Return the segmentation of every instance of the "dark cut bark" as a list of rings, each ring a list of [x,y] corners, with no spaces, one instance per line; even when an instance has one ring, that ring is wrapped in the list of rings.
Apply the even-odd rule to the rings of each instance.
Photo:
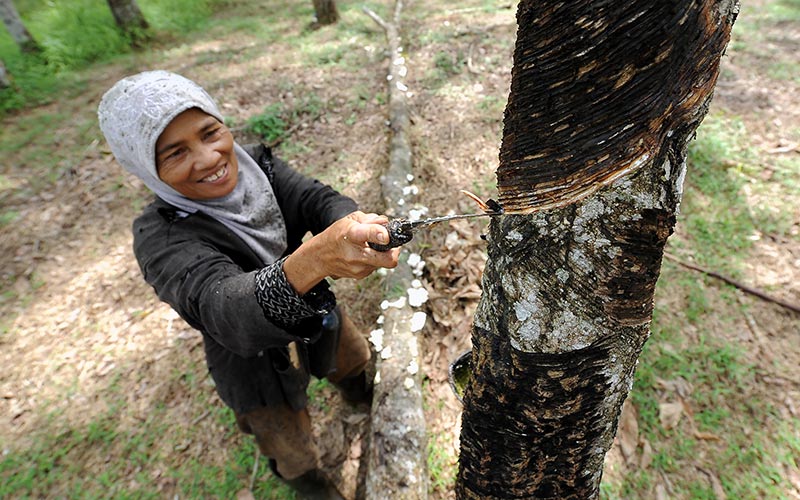
[[[27,53],[38,53],[42,50],[24,25],[18,12],[11,0],[0,0],[0,16],[9,33],[22,52]]]
[[[518,12],[519,27],[498,172],[500,198],[507,215],[492,221],[489,233],[489,255],[473,332],[472,379],[465,392],[457,498],[592,499],[598,496],[604,458],[616,432],[620,410],[632,383],[636,362],[649,333],[655,285],[659,275],[664,246],[674,227],[682,192],[687,144],[707,111],[723,53],[739,6],[734,1],[654,2],[648,0],[571,3],[552,0],[522,0]]]
[[[315,10],[316,24],[321,26],[324,25],[328,25],[336,23],[339,19],[338,11],[334,0],[313,0],[314,8]]]
[[[149,26],[135,0],[108,0],[108,4],[112,13],[116,23],[127,35],[131,36],[134,44],[138,44],[142,39],[146,38],[145,33]]]
[[[615,0],[598,2],[521,2],[518,12],[519,28],[511,90],[505,116],[503,145],[497,172],[501,204],[508,213],[524,213],[561,206],[589,195],[600,188],[656,159],[655,155],[676,126],[691,120],[697,109],[711,93],[716,82],[719,58],[729,38],[729,30],[720,27],[719,1],[643,1],[625,2]]]

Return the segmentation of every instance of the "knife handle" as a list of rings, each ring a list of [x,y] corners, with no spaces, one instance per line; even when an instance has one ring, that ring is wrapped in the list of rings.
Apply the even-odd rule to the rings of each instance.
[[[397,219],[392,219],[386,224],[382,224],[387,227],[387,230],[390,238],[388,244],[383,244],[368,242],[369,247],[377,251],[384,252],[407,243],[413,239],[413,232],[411,227],[406,219],[396,218]]]

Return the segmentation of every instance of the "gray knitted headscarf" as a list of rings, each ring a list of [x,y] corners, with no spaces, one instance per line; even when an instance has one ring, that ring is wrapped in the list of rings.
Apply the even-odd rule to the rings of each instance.
[[[117,161],[127,170],[142,180],[147,187],[163,200],[188,214],[200,211],[216,219],[234,232],[268,265],[279,258],[287,248],[285,223],[268,179],[256,162],[235,142],[234,149],[239,168],[237,185],[231,193],[221,198],[209,200],[193,200],[184,196],[159,179],[156,166],[156,142],[169,123],[182,112],[195,107],[223,122],[223,118],[212,98],[197,84],[177,74],[159,70],[140,73],[120,80],[102,98],[98,111],[100,127]]]

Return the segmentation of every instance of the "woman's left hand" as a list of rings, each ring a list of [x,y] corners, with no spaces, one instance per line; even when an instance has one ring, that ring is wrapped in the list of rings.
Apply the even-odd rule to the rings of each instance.
[[[304,294],[325,277],[362,279],[379,268],[393,268],[397,266],[400,249],[395,248],[385,252],[376,251],[368,246],[368,242],[385,244],[390,239],[386,228],[387,218],[373,213],[367,214],[358,210],[337,221],[321,233],[304,242],[284,263],[284,272],[289,282],[300,295]]]

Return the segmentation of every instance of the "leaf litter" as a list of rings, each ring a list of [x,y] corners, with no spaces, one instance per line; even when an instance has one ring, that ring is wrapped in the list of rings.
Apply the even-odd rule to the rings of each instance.
[[[40,436],[84,429],[112,414],[117,432],[132,435],[153,417],[156,407],[166,422],[192,422],[191,430],[175,424],[146,450],[152,461],[147,472],[165,496],[180,493],[179,485],[165,473],[189,460],[224,467],[245,438],[208,415],[223,410],[206,375],[200,338],[143,284],[131,251],[130,222],[148,196],[141,183],[122,174],[102,142],[86,144],[76,160],[58,165],[56,181],[39,188],[39,179],[48,178],[41,165],[26,162],[19,152],[10,154],[2,172],[11,188],[0,193],[4,210],[17,213],[14,223],[0,226],[3,297],[0,309],[7,331],[0,336],[2,366],[13,368],[0,375],[0,440],[4,454],[20,453]],[[489,199],[502,126],[502,105],[490,113],[492,103],[506,101],[514,30],[513,10],[492,15],[479,12],[428,12],[408,34],[411,41],[430,31],[447,35],[409,50],[409,86],[416,90],[410,101],[415,121],[416,187],[431,214],[474,209],[457,194],[463,188]],[[365,100],[348,126],[342,89],[361,87],[376,96],[384,90],[382,54],[366,52],[362,67],[317,69],[284,63],[292,47],[277,42],[262,56],[246,61],[233,60],[215,76],[179,57],[163,64],[210,85],[214,95],[224,88],[223,109],[245,119],[260,112],[266,104],[313,93],[328,105],[320,117],[297,128],[290,139],[303,148],[278,149],[293,165],[351,195],[369,212],[378,208],[377,166],[386,162],[383,105],[377,100]],[[471,319],[480,297],[486,243],[480,237],[486,222],[454,221],[418,237],[420,289],[428,291],[421,370],[426,375],[427,422],[445,460],[445,475],[456,470],[461,409],[446,380],[449,363],[471,346]],[[731,318],[728,323],[711,319],[702,327],[726,342],[742,346],[746,359],[758,374],[750,388],[788,419],[800,419],[798,319],[745,297],[749,319],[741,313],[742,305],[719,299],[720,287],[709,283],[703,287],[717,313]],[[797,83],[769,80],[753,61],[730,50],[712,107],[740,114],[756,140],[769,155],[798,155],[784,131],[800,126]],[[366,424],[365,410],[341,405],[333,390],[323,389],[310,407],[326,460],[347,493],[353,496]],[[763,235],[750,253],[745,276],[753,283],[800,299],[800,256],[795,239]],[[616,444],[607,457],[605,477],[612,481],[639,470],[652,470],[656,444],[646,440],[639,409],[629,400],[623,409]],[[659,426],[690,431],[710,454],[726,436],[697,431],[688,399],[695,387],[673,380],[660,381]],[[112,467],[122,471],[121,488],[137,488],[139,469],[128,466],[127,452],[119,444],[103,449],[88,445],[64,457],[81,463],[82,476],[93,477]],[[343,280],[334,285],[364,335],[374,329],[381,301],[376,280],[359,284]],[[693,467],[686,467],[675,477],[659,472],[649,497],[668,499],[679,481],[703,480],[718,498],[724,498],[721,480],[701,455]],[[94,101],[128,69],[106,68],[93,79],[74,115],[88,122],[94,119]],[[469,69],[434,84],[430,78],[438,53],[469,54]],[[677,314],[686,303],[678,294],[655,297],[661,307]],[[62,147],[84,141],[71,127],[58,131]],[[800,496],[800,475],[789,466],[784,471],[793,495]],[[454,498],[451,486],[433,489],[432,498]],[[751,203],[768,207],[770,198],[753,192]],[[252,42],[232,35],[221,45],[238,46]],[[41,493],[47,496],[67,495],[67,484]],[[4,118],[3,128],[19,126],[21,116]],[[61,102],[33,111],[41,114],[58,110]],[[673,241],[685,245],[679,222]],[[244,487],[237,496],[250,499],[253,493]],[[271,80],[251,77],[257,74],[280,75]]]

